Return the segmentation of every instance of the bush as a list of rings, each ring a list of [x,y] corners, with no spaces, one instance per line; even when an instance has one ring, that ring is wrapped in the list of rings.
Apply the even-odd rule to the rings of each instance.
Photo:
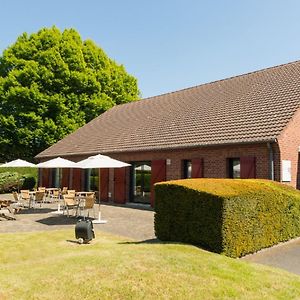
[[[215,252],[224,254],[231,257],[239,257],[290,239],[300,235],[300,191],[274,181],[249,179],[244,180],[222,179],[188,179],[155,184],[155,232],[157,237],[162,240],[185,242],[204,246]]]
[[[34,177],[30,175],[23,175],[23,178],[22,189],[30,190],[34,188],[36,183],[36,181],[35,177]]]
[[[22,185],[23,180],[20,175],[16,172],[3,172],[5,173],[0,173],[0,193],[7,193],[18,190],[18,187]]]

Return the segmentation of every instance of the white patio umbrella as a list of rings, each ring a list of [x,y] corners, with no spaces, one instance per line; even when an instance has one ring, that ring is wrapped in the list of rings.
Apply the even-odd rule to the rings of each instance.
[[[39,168],[56,168],[60,169],[65,168],[78,168],[77,164],[75,162],[59,157],[53,159],[37,164],[38,169]],[[62,214],[63,213],[60,208],[60,203],[58,203],[58,210],[52,213],[58,214]]]
[[[108,156],[107,156],[99,154],[97,155],[88,157],[88,158],[78,162],[77,165],[80,168],[86,169],[95,168],[118,168],[130,166],[130,164],[117,160],[113,159]],[[93,223],[98,224],[108,223],[107,222],[107,221],[101,219],[100,204],[100,200],[99,203],[98,219],[93,221]]]
[[[0,167],[11,167],[15,168],[20,167],[38,167],[34,164],[21,159],[17,159],[12,161],[11,161],[0,165]],[[20,179],[18,179],[18,191],[19,193],[20,185]]]
[[[12,161],[11,161],[0,165],[0,167],[38,167],[34,164],[21,159],[17,159]]]
[[[79,168],[77,164],[75,162],[59,157],[53,159],[37,164],[36,167],[41,168]]]
[[[85,169],[92,168],[118,168],[130,166],[130,164],[114,159],[113,159],[108,156],[107,156],[99,154],[97,155],[88,157],[88,158],[81,161],[77,162],[77,167]]]

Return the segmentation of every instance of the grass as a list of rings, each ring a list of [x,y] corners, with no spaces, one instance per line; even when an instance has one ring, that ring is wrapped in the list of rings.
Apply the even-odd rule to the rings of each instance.
[[[97,232],[95,241],[88,245],[79,245],[66,240],[74,240],[74,232],[70,230],[12,234],[0,234],[0,299],[176,299],[296,299],[300,294],[300,277],[278,269],[252,264],[207,252],[196,247],[182,244],[154,243],[137,243],[104,233]]]

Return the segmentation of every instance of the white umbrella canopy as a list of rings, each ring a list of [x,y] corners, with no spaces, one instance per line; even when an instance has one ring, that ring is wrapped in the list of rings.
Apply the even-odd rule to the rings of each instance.
[[[59,157],[53,159],[37,164],[36,167],[41,168],[79,168],[79,166],[75,162]]]
[[[34,164],[26,161],[25,160],[17,159],[15,160],[14,160],[4,164],[1,164],[0,167],[36,167],[38,166]]]
[[[85,169],[96,168],[118,168],[130,166],[130,164],[117,160],[113,159],[108,156],[107,156],[99,154],[97,155],[88,157],[88,158],[81,161],[77,162],[77,167]]]

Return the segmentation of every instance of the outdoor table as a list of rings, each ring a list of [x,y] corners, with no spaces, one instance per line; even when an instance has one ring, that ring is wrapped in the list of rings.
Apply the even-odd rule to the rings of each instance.
[[[78,197],[86,197],[87,195],[87,194],[91,193],[95,193],[91,191],[79,191],[81,192],[77,192],[74,194]]]
[[[51,195],[49,194],[53,193],[53,191],[59,191],[59,188],[46,188],[45,191],[47,195]]]

